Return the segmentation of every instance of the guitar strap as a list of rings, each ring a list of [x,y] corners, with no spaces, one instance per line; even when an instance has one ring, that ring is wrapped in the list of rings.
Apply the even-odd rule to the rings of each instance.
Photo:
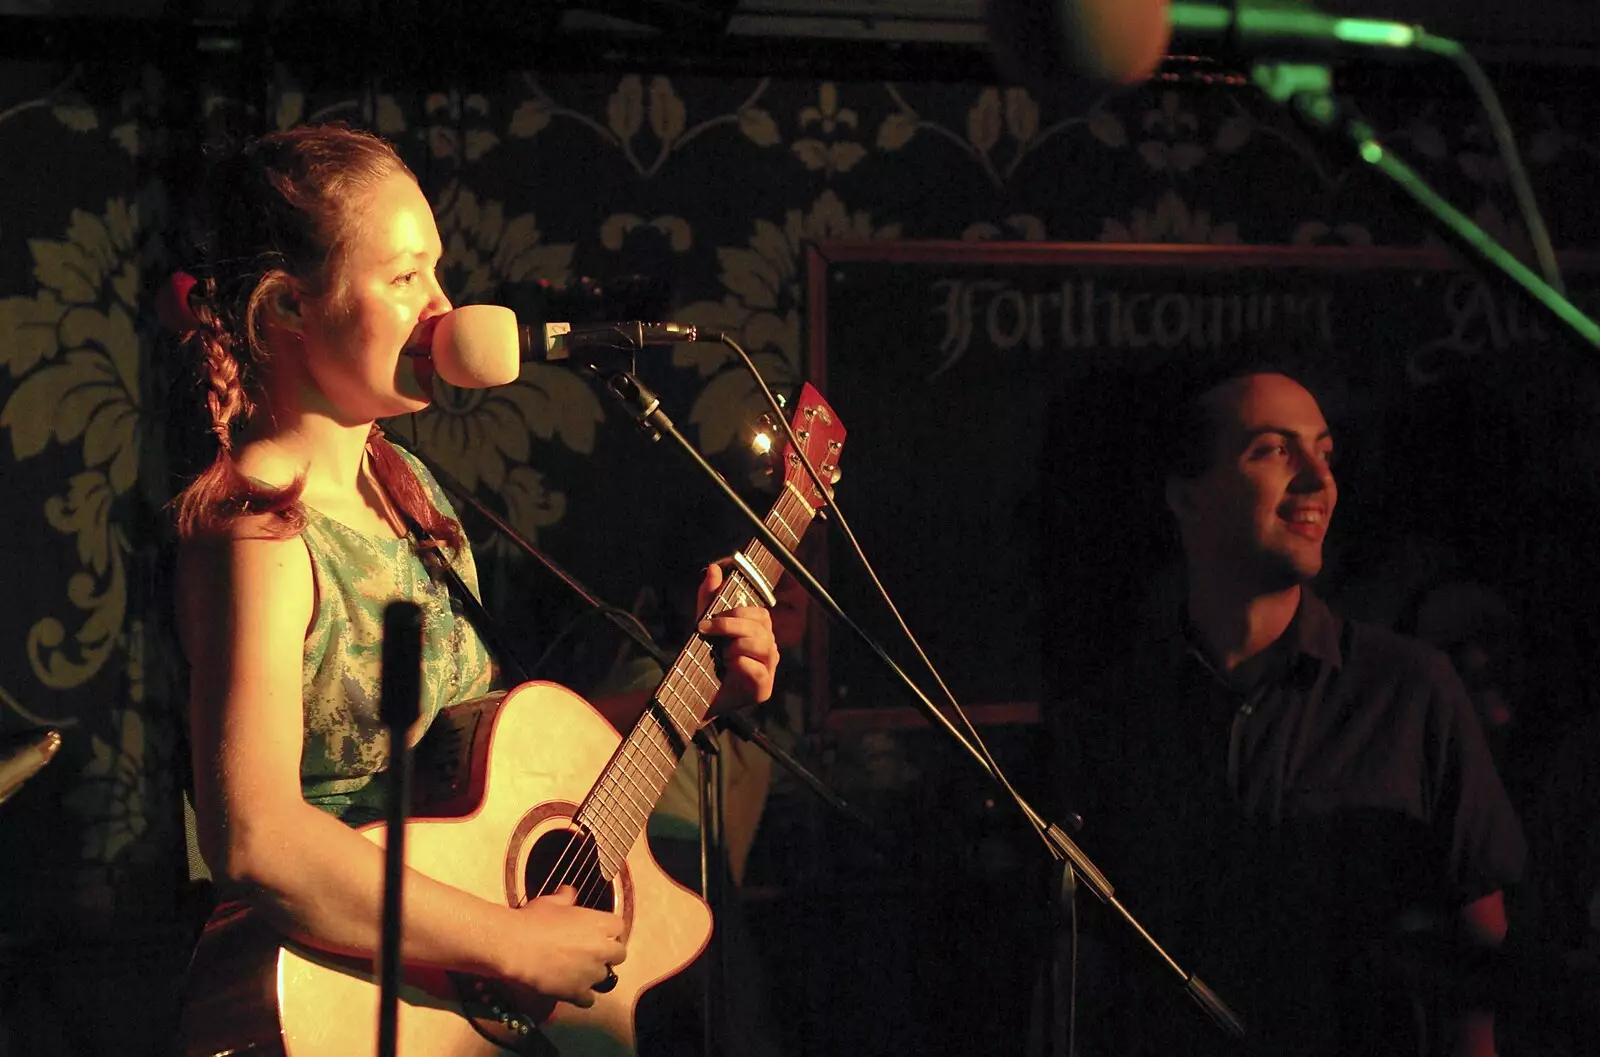
[[[464,611],[469,621],[499,659],[503,667],[520,683],[529,681],[531,677],[526,667],[511,648],[499,625],[444,556],[443,544],[402,508],[401,513],[409,525],[412,544],[425,566],[438,578],[442,580]]]

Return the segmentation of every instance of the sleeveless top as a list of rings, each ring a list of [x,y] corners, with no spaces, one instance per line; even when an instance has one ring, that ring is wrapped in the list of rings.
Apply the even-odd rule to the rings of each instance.
[[[305,800],[354,826],[384,817],[388,787],[389,739],[380,711],[383,612],[388,602],[408,599],[421,607],[423,620],[422,672],[419,719],[408,740],[415,746],[442,708],[488,693],[493,681],[492,665],[486,646],[443,581],[432,577],[411,540],[359,532],[307,506],[303,539],[310,555],[315,591],[315,612],[303,648],[303,739],[300,782]],[[397,448],[440,511],[453,519],[456,514],[431,474],[409,453]],[[450,564],[475,595],[479,594],[477,573],[469,546],[450,554]]]

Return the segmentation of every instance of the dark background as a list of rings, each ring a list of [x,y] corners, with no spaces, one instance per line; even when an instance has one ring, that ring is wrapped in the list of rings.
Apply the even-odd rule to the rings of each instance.
[[[737,334],[779,389],[807,374],[805,248],[818,240],[931,240],[1417,248],[1438,245],[1424,221],[1376,178],[1247,89],[1206,84],[1184,65],[1168,80],[1116,93],[1045,98],[1001,83],[980,43],[720,39],[714,31],[663,43],[595,31],[566,36],[528,5],[396,7],[368,20],[352,9],[262,5],[260,20],[196,30],[203,4],[67,22],[38,5],[0,27],[0,463],[5,606],[0,612],[0,733],[54,723],[67,738],[61,756],[0,809],[0,1053],[158,1053],[168,1034],[192,921],[181,855],[182,696],[165,621],[158,527],[174,487],[166,389],[179,370],[159,338],[150,295],[170,271],[179,211],[204,142],[302,121],[342,119],[376,128],[397,143],[440,212],[447,286],[458,301],[517,299],[538,279],[564,286],[572,319],[667,315]],[[752,925],[767,952],[780,1017],[797,1053],[1016,1053],[1040,905],[1041,852],[936,734],[895,721],[828,726],[816,709],[794,733],[831,781],[884,825],[885,839],[855,838],[792,785],[778,787],[751,864]],[[1334,534],[1329,590],[1353,611],[1393,623],[1416,581],[1446,566],[1493,584],[1520,613],[1536,677],[1519,714],[1535,756],[1593,710],[1593,524],[1600,465],[1593,372],[1583,355],[1516,322],[1475,334],[1473,350],[1424,384],[1395,385],[1378,404],[1333,391],[1360,459]],[[682,572],[709,534],[738,538],[669,449],[646,443],[593,385],[552,368],[531,368],[517,386],[453,400],[397,428],[618,605]],[[1439,10],[1490,59],[1558,249],[1600,250],[1595,30],[1576,5],[1559,20],[1456,4]],[[1416,65],[1344,67],[1341,78],[1377,126],[1452,201],[1524,255],[1528,242],[1481,116],[1451,72]],[[749,472],[733,441],[757,409],[749,384],[715,345],[642,364],[675,419],[738,480]],[[844,344],[828,365],[837,406],[855,409],[840,501],[868,505],[849,463],[916,465],[888,410],[890,383],[862,342]],[[551,581],[488,537],[475,535],[489,603],[538,648],[579,612]],[[1015,649],[979,614],[927,603],[917,608],[951,673],[985,672]],[[1011,585],[1030,611],[1048,614],[1045,639],[1092,658],[1095,596],[1046,581]],[[993,749],[1031,795],[1047,787],[1036,727],[991,727]],[[1404,352],[1414,322],[1403,307],[1339,350],[1370,373]],[[1061,516],[1092,540],[1143,544],[1157,528],[1102,532],[1113,510],[1090,502]],[[908,518],[905,532],[865,543],[912,564],[932,525]],[[565,661],[575,685],[604,665],[615,644],[596,640]],[[901,317],[850,309],[891,344]]]

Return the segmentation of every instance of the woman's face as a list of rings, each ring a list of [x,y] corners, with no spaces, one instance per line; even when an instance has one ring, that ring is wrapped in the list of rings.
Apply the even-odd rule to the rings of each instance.
[[[427,352],[432,326],[427,323],[452,308],[435,275],[443,247],[429,204],[409,172],[394,172],[352,207],[355,211],[344,254],[323,295],[302,299],[303,370],[308,402],[348,425],[420,410],[432,401],[433,368]]]

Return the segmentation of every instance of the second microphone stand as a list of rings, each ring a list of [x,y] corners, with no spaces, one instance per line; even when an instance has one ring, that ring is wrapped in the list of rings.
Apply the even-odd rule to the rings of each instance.
[[[1182,984],[1185,993],[1224,1035],[1237,1042],[1246,1038],[1246,1024],[1198,975],[1183,969],[1118,899],[1109,881],[1060,826],[1043,818],[1011,785],[996,765],[931,701],[876,641],[849,617],[827,591],[681,433],[662,410],[660,400],[631,373],[632,354],[619,350],[603,357],[597,350],[591,368],[646,433],[656,438],[666,436],[707,476],[754,529],[758,539],[789,575],[795,576],[834,621],[848,630],[908,689],[930,723],[954,739],[1033,825],[1062,872],[1062,899],[1069,899],[1079,876],[1134,932]],[[813,477],[821,490],[821,479]]]
[[[727,712],[717,717],[692,738],[700,775],[700,814],[699,837],[701,894],[715,917],[726,910],[722,847],[723,823],[719,752],[709,729],[718,725],[761,750],[844,819],[869,834],[877,828],[795,756],[771,740],[755,723],[741,713]],[[471,494],[459,480],[415,448],[409,450],[458,500],[488,521],[503,537],[550,572],[591,610],[600,613],[658,665],[663,674],[671,668],[672,659],[630,614],[606,603],[553,559],[521,536],[510,524]],[[716,1008],[725,996],[725,979],[721,945],[714,930],[702,998],[705,1057],[716,1054],[715,1025],[728,1021],[724,1011]],[[526,679],[538,675],[510,653],[509,642],[494,643],[508,656],[503,660]]]

